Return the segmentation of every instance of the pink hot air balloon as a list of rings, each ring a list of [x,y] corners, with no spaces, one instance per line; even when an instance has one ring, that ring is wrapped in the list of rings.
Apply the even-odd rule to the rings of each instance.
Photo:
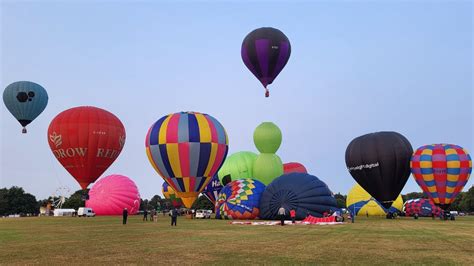
[[[282,166],[284,166],[284,172],[285,174],[294,172],[301,173],[307,173],[305,166],[300,163],[296,162],[288,162],[290,163],[286,163]]]
[[[138,212],[140,205],[140,195],[136,184],[128,177],[121,175],[114,174],[102,178],[94,184],[89,192],[89,200],[86,201],[86,207],[92,208],[97,215],[121,215],[124,208],[128,208],[128,213],[132,215]]]

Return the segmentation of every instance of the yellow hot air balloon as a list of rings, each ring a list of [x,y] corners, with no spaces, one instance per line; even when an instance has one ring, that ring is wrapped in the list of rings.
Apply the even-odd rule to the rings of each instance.
[[[357,215],[380,216],[385,216],[389,212],[397,212],[402,210],[403,206],[403,200],[400,194],[390,208],[386,209],[358,184],[356,184],[350,191],[347,196],[346,202],[346,206],[351,213],[355,213]]]

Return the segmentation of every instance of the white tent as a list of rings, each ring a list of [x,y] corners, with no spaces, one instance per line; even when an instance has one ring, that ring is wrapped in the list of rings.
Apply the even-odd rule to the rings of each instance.
[[[74,209],[56,209],[53,212],[55,217],[56,216],[73,216],[75,214],[76,210]]]

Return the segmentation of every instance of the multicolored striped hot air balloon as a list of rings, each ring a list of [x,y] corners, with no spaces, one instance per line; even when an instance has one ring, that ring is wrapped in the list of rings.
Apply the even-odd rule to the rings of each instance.
[[[243,41],[241,49],[241,56],[244,63],[247,67],[263,85],[266,91],[265,96],[268,97],[269,93],[267,86],[272,83],[285,66],[290,58],[291,50],[290,41],[284,33],[277,29],[269,27],[265,27],[256,29],[248,34]]]
[[[193,203],[222,165],[228,150],[228,138],[225,129],[216,119],[209,115],[196,112],[181,112],[168,115],[161,118],[151,126],[146,137],[146,151],[150,162],[158,173],[176,192],[187,208],[191,207]]]
[[[472,161],[470,156],[466,150],[459,146],[451,144],[435,144],[423,146],[417,149],[413,155],[410,163],[412,173],[416,181],[425,193],[435,204],[443,209],[447,209],[464,187],[468,180],[472,170]]]

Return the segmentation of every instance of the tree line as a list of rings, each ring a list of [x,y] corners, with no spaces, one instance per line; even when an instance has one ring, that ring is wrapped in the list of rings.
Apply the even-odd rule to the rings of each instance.
[[[50,203],[51,203],[59,198],[48,197],[47,199],[37,200],[35,196],[29,193],[25,192],[23,188],[15,186],[10,187],[12,188],[0,188],[0,216],[6,216],[15,214],[26,215],[39,215],[41,207],[46,207]],[[167,199],[165,199],[158,195],[154,195],[151,199],[140,199],[140,210],[155,210],[166,211],[173,208],[171,201]],[[85,207],[85,202],[83,199],[84,190],[76,190],[73,194],[66,198],[64,203],[61,208],[73,209],[77,209],[81,207]],[[214,209],[213,205],[205,196],[201,195],[195,202],[192,207],[194,209]]]
[[[49,197],[48,199],[37,200],[35,196],[26,192],[21,187],[13,186],[12,188],[0,188],[0,216],[5,216],[13,214],[28,215],[38,215],[40,211],[40,207],[45,207],[56,198]],[[459,193],[455,200],[451,205],[449,210],[472,213],[474,212],[474,185],[468,191]],[[140,210],[168,210],[174,207],[169,199],[165,199],[158,195],[154,195],[151,199],[140,199]],[[67,198],[61,208],[66,208],[77,209],[86,205],[82,198],[83,190],[78,190]],[[192,209],[204,209],[213,210],[214,206],[205,196],[201,195],[193,204]],[[421,192],[413,192],[402,195],[404,202],[410,199],[423,198],[427,198],[425,194]],[[345,208],[347,196],[340,193],[334,195],[339,208]]]

